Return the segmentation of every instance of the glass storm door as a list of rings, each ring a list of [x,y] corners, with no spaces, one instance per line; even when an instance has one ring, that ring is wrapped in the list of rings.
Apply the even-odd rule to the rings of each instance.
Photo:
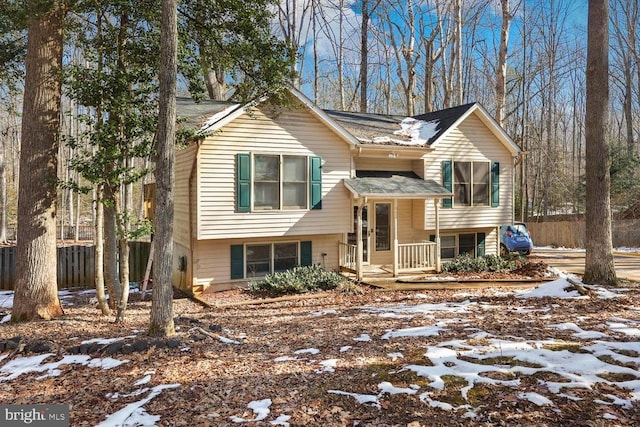
[[[391,251],[391,203],[375,203],[375,251]]]

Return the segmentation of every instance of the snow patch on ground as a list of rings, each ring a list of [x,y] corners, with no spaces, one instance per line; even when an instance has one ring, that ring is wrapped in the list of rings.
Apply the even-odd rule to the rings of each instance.
[[[120,410],[110,415],[96,427],[103,427],[136,426],[156,426],[161,417],[150,415],[143,409],[143,406],[156,397],[164,390],[178,388],[181,384],[169,384],[167,385],[160,385],[152,388],[149,394],[142,400],[128,404]]]
[[[231,419],[233,422],[238,423],[254,422],[263,420],[267,417],[270,412],[269,408],[272,403],[271,399],[268,398],[257,401],[252,401],[246,406],[254,412],[255,418],[251,419],[243,418],[236,416],[232,416]]]
[[[95,368],[110,369],[122,365],[130,360],[118,360],[110,358],[92,358],[88,355],[66,355],[59,361],[42,364],[45,360],[54,355],[53,353],[46,353],[37,355],[24,357],[19,357],[9,361],[4,366],[0,367],[0,382],[13,380],[23,374],[32,373],[44,373],[39,378],[45,378],[49,376],[60,376],[62,372],[60,367],[67,365],[81,365]]]
[[[516,293],[517,298],[543,298],[547,297],[558,298],[587,299],[590,297],[581,295],[575,288],[576,287],[565,278],[560,278],[560,279],[544,284],[535,288],[524,290]]]

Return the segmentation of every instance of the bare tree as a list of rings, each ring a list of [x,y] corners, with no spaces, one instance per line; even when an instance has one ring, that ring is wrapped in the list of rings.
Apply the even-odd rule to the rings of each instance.
[[[382,0],[376,0],[370,3],[369,0],[361,0],[361,11],[362,15],[361,20],[361,26],[360,59],[359,81],[360,91],[360,112],[368,112],[368,92],[369,80],[368,76],[369,52],[369,22],[372,15],[380,4]]]
[[[608,71],[609,67],[608,50],[609,37],[608,0],[589,0],[588,19],[588,38],[586,80],[587,97],[586,106],[586,160],[588,172],[586,186],[586,256],[584,280],[588,283],[602,285],[615,285],[617,281],[612,249],[610,195],[609,147],[607,141],[607,121],[609,94]]]
[[[158,126],[158,135],[156,147],[157,154],[155,174],[156,183],[154,253],[154,281],[149,335],[167,337],[175,334],[173,318],[173,292],[171,280],[172,265],[174,205],[173,201],[174,171],[173,167],[174,157],[176,107],[177,55],[177,0],[163,0],[162,9],[160,83],[160,104]]]
[[[64,3],[54,1],[48,10],[33,14],[28,23],[28,34],[20,161],[17,255],[15,291],[12,320],[16,322],[56,318],[64,313],[57,294],[56,200],[57,196],[57,157],[59,142],[61,99],[61,74],[63,42]],[[40,11],[39,1],[31,0],[29,6],[31,11]]]
[[[639,7],[638,2],[629,2],[621,0],[612,1],[613,8],[610,21],[615,42],[612,44],[614,61],[618,63],[618,67],[622,75],[616,79],[620,82],[621,90],[623,115],[625,127],[625,138],[627,142],[627,149],[629,156],[638,153],[635,140],[634,118],[638,113],[634,114],[634,86],[640,85],[640,74],[634,73],[634,69],[640,70],[637,41],[637,33],[640,25],[639,16]]]
[[[294,86],[299,87],[300,83],[300,76],[304,67],[304,47],[310,28],[308,15],[313,11],[311,0],[283,0],[278,7],[278,21],[281,34],[287,44],[293,47],[298,53],[299,62],[291,62],[292,72],[297,74],[296,78],[294,82]]]
[[[496,95],[495,118],[498,123],[504,127],[505,102],[507,61],[507,57],[509,34],[512,17],[510,6],[510,0],[500,0],[502,15],[502,24],[500,34],[500,43],[498,61],[496,76]]]
[[[392,8],[389,12],[389,16],[396,17],[388,20],[388,34],[395,55],[397,67],[396,73],[403,91],[404,99],[405,114],[411,116],[415,114],[415,104],[417,80],[416,70],[420,56],[416,46],[416,31],[415,8],[413,0],[405,1],[392,4]]]

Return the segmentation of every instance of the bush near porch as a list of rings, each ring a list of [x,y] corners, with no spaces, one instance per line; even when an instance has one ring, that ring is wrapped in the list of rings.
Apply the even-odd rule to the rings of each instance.
[[[249,291],[258,292],[266,292],[272,295],[292,294],[334,289],[348,280],[345,277],[335,272],[326,270],[320,265],[313,265],[309,266],[297,266],[288,270],[267,275],[262,280],[249,282]]]

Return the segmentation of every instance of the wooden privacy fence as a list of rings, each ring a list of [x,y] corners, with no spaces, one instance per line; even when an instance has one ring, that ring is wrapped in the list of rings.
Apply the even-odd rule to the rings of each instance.
[[[75,245],[57,248],[57,279],[59,288],[72,286],[93,287],[95,267],[94,258],[94,245]],[[130,250],[129,260],[130,274],[130,282],[140,282],[143,278],[150,249],[150,242],[129,242]],[[0,247],[0,290],[9,290],[13,289],[15,279],[16,257],[16,246]]]
[[[78,234],[78,241],[92,241],[94,234],[94,225],[84,225],[74,226],[58,224],[56,228],[57,234],[57,240],[74,240],[77,228]],[[15,243],[17,231],[15,226],[9,226],[7,229],[7,240]]]
[[[526,223],[536,247],[537,246],[550,246],[574,248],[584,248],[586,239],[585,224],[584,220],[576,221],[530,222]],[[612,235],[613,247],[640,247],[640,220],[636,219],[634,220],[614,220],[612,226]]]

